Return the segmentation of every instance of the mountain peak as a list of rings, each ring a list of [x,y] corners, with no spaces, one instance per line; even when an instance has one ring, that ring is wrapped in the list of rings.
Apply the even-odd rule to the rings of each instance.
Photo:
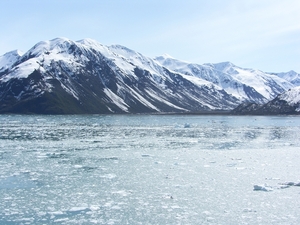
[[[12,66],[12,64],[14,64],[23,54],[24,53],[19,50],[16,50],[8,52],[1,56],[0,57],[0,71],[4,70]]]
[[[140,54],[135,51],[126,47],[121,45],[116,44],[114,45],[110,45],[108,48],[112,51],[118,54],[123,56],[124,57],[129,57],[130,59],[130,56]]]
[[[22,56],[24,53],[21,51],[17,49],[12,51],[11,51],[4,54],[4,56],[12,56],[10,55],[18,56]]]
[[[237,66],[234,65],[234,64],[228,61],[224,61],[226,62],[215,63],[211,63],[207,65],[213,66],[216,69],[220,71],[225,72],[230,69]]]
[[[297,75],[299,73],[295,72],[297,71],[291,70],[287,72],[287,74],[292,75]]]
[[[293,104],[297,104],[299,105],[298,107],[298,111],[300,111],[300,104],[299,106],[300,102],[300,86],[298,86],[293,88],[292,88],[285,92],[280,95],[279,96],[280,99],[284,100],[290,104],[295,105]]]
[[[171,61],[175,60],[179,61],[170,55],[166,53],[163,54],[159,56],[156,56],[154,59],[160,62]]]
[[[255,70],[241,68],[229,62],[200,65],[179,60],[167,54],[152,59],[121,45],[106,46],[92,39],[88,38],[77,41],[73,41],[67,38],[56,38],[51,40],[39,42],[23,55],[20,51],[15,50],[0,57],[0,105],[7,108],[0,108],[0,112],[18,109],[18,104],[26,106],[24,110],[30,111],[29,105],[46,104],[52,106],[48,109],[61,109],[65,112],[72,113],[75,108],[78,113],[128,112],[191,111],[222,109],[232,109],[240,102],[246,100],[258,103],[264,103],[294,86],[285,80],[270,74]],[[50,95],[44,93],[55,93]],[[57,103],[61,105],[51,105]]]
[[[38,42],[38,43],[31,48],[26,54],[27,55],[33,55],[37,56],[49,51],[51,51],[55,49],[63,49],[67,48],[73,44],[74,44],[74,42],[68,38],[60,37],[61,38],[56,38],[51,40],[43,41]]]
[[[55,38],[49,41],[49,42],[58,43],[69,42],[73,42],[73,41],[65,37],[58,37],[56,38]]]
[[[176,70],[176,68],[183,67],[184,67],[190,64],[189,62],[184,61],[176,59],[173,57],[167,54],[164,54],[160,56],[154,58],[154,60],[158,62],[162,65],[166,67],[167,67],[172,70]]]
[[[101,45],[100,43],[93,39],[89,38],[85,38],[83,39],[82,39],[78,41],[75,42],[78,43],[85,45],[92,46],[97,46]]]
[[[164,53],[161,57],[173,59],[176,59],[170,55],[166,53]]]

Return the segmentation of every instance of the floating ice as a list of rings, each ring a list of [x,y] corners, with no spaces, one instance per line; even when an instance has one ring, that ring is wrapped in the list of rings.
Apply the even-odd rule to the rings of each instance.
[[[289,185],[279,185],[279,187],[277,188],[282,189],[289,188],[291,186]]]
[[[299,172],[300,122],[299,117],[288,117],[289,123],[285,117],[263,117],[181,116],[132,115],[36,116],[0,115],[0,224],[140,224],[263,224],[267,225],[278,224],[298,224],[299,216]],[[244,135],[250,132],[256,135],[254,139],[250,139]],[[275,131],[284,134],[279,138],[273,139]],[[191,128],[183,129],[185,123],[191,124]],[[283,148],[282,142],[294,144]],[[176,130],[174,124],[179,124]]]
[[[69,209],[69,212],[75,212],[86,211],[90,210],[90,209],[84,206],[75,206],[77,207],[73,207]]]
[[[265,185],[254,185],[253,190],[256,191],[264,191],[268,192],[273,191],[273,188],[269,186]]]
[[[190,128],[192,126],[188,123],[185,123],[184,126],[184,128]]]
[[[295,183],[297,182],[284,182],[286,183],[281,183],[281,185],[292,186],[300,186],[300,182]]]
[[[272,187],[265,184],[266,185],[254,185],[254,186],[253,190],[256,191],[273,191],[275,189],[284,189],[288,188],[292,186],[300,186],[300,181],[299,183],[291,182],[287,182],[283,183],[280,183],[276,186],[272,186]]]

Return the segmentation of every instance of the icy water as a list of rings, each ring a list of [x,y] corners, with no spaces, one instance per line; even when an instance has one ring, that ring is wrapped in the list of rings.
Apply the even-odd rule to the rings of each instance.
[[[188,116],[123,115],[105,116],[101,115],[79,116],[38,116],[0,115],[0,224],[173,224],[300,224],[300,189],[297,185],[300,181],[300,117]]]

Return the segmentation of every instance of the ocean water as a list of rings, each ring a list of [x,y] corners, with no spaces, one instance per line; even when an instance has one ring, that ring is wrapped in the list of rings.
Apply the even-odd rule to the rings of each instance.
[[[86,115],[50,116],[0,115],[0,224],[229,224],[298,224],[300,220],[300,163],[300,117],[284,116],[209,116],[153,115]]]

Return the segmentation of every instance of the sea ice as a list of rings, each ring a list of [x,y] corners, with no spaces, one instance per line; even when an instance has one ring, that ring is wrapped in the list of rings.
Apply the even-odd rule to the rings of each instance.
[[[273,188],[269,186],[268,187],[265,183],[265,185],[254,185],[253,190],[256,191],[264,191],[268,192],[273,191]]]
[[[281,185],[292,186],[300,186],[300,182],[284,182],[286,183],[281,183]]]
[[[287,117],[294,122],[287,124],[285,117],[183,116],[130,115],[38,116],[0,115],[0,224],[129,224],[298,224],[299,218],[299,172],[300,122],[299,117]],[[192,124],[190,128],[184,129],[184,123]],[[274,139],[275,132],[284,134]],[[293,143],[284,147],[282,143]],[[180,126],[174,129],[174,123]],[[248,133],[254,134],[250,139]]]

